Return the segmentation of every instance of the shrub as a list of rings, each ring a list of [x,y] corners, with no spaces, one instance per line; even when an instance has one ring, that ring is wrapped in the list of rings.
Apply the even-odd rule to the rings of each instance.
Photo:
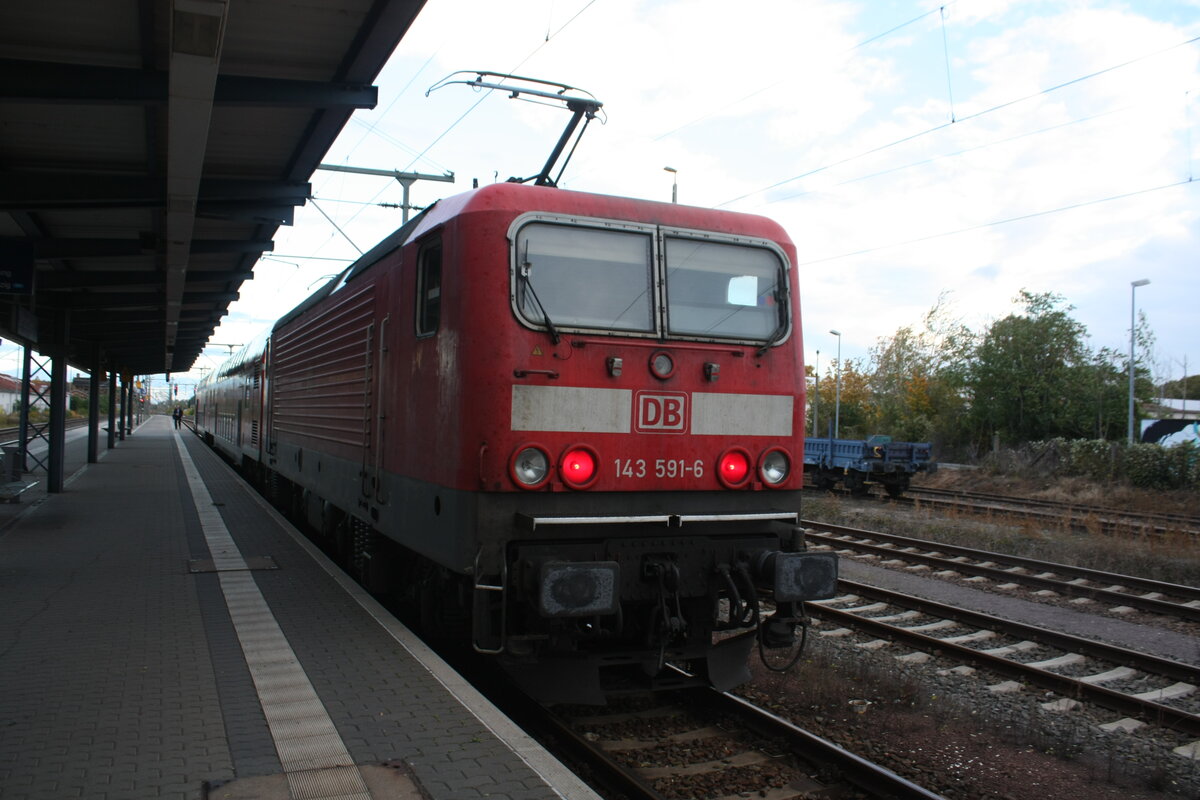
[[[1188,442],[1168,449],[1156,444],[1136,443],[1132,445],[1101,440],[1068,440],[1057,438],[1028,443],[1019,447],[991,453],[984,459],[984,467],[993,473],[1039,477],[1082,477],[1101,482],[1123,481],[1139,488],[1164,490],[1200,487],[1200,447]]]
[[[1069,441],[1068,474],[1086,477],[1094,480],[1107,481],[1116,477],[1119,461],[1119,445],[1103,440],[1080,440]]]

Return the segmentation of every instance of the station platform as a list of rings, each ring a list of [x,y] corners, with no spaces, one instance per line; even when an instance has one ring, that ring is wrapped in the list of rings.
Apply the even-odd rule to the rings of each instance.
[[[25,493],[20,502],[0,504],[0,798],[169,798],[243,800],[254,798],[454,799],[479,797],[595,799],[596,795],[471,688],[252,491],[187,429],[176,430],[168,417],[154,416],[88,466],[84,437],[68,441],[65,490],[48,496],[41,485]]]

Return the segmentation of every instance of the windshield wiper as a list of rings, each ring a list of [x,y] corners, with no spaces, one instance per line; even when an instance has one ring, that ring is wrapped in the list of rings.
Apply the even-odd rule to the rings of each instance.
[[[545,325],[554,345],[558,345],[560,341],[560,336],[549,315],[533,287],[530,275],[532,265],[528,257],[528,241],[526,241],[524,257],[521,266],[521,277],[523,278],[526,290],[532,297],[541,313]]]
[[[787,320],[782,310],[788,308],[786,291],[781,292],[777,287],[774,292],[777,307],[781,309],[779,325],[771,334],[766,341],[755,353],[755,357],[762,357],[772,347],[782,339],[789,329]]]

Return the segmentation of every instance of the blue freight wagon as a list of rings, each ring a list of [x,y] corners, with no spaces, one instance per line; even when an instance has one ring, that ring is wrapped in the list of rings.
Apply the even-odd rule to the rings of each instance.
[[[849,440],[825,438],[805,438],[804,469],[809,481],[819,489],[828,490],[840,482],[854,495],[867,494],[870,484],[880,484],[890,497],[898,497],[909,487],[911,476],[918,472],[936,472],[936,462],[932,461],[932,443],[894,442],[890,437],[877,435],[864,440]]]

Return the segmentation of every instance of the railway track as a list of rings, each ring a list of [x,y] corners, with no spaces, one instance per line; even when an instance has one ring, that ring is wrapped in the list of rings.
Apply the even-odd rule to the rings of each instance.
[[[822,796],[932,800],[941,796],[729,693],[693,689],[682,691],[630,696],[603,708],[581,707],[554,711],[547,723],[554,726],[556,742],[568,743],[574,757],[587,763],[590,770],[605,773],[601,781],[617,787],[625,796],[639,798],[723,798],[754,797],[772,800]]]
[[[1065,525],[1074,530],[1099,531],[1124,535],[1147,535],[1158,536],[1177,535],[1200,536],[1200,520],[1186,515],[1177,514],[1132,512],[1115,508],[1087,506],[1044,499],[1016,497],[987,493],[920,487],[910,487],[906,495],[900,498],[880,498],[886,501],[928,507],[966,511],[978,515],[1007,516]]]
[[[845,593],[834,599],[807,604],[813,616],[836,627],[822,627],[821,635],[839,637],[860,631],[871,639],[858,645],[872,650],[898,643],[917,650],[900,658],[920,663],[932,654],[962,663],[958,671],[981,669],[1008,679],[988,687],[995,692],[1015,691],[1024,685],[1038,686],[1059,696],[1043,705],[1049,710],[1070,710],[1084,701],[1124,716],[1107,724],[1127,730],[1149,723],[1192,737],[1200,736],[1200,667],[1136,651],[842,579],[838,588]]]
[[[752,797],[768,800],[815,797],[860,798],[867,800],[945,800],[942,796],[755,705],[733,694],[695,686],[653,692],[635,691],[611,697],[607,706],[543,706],[519,690],[487,661],[470,654],[441,651],[458,671],[507,715],[603,795],[628,800],[668,800],[701,797],[721,800]],[[691,676],[677,669],[682,683]]]
[[[844,553],[872,556],[885,566],[922,565],[940,577],[965,576],[993,581],[998,589],[1013,589],[1023,586],[1034,592],[1086,599],[1110,604],[1114,609],[1134,609],[1192,622],[1200,622],[1200,588],[1111,573],[891,534],[804,520],[805,534],[810,543]]]
[[[17,443],[20,430],[19,427],[8,427],[6,428],[0,428],[0,444],[9,445]],[[64,425],[64,429],[68,430],[82,427],[86,427],[89,421],[85,418],[66,419]],[[30,429],[35,427],[42,428],[46,427],[49,423],[30,423]]]

